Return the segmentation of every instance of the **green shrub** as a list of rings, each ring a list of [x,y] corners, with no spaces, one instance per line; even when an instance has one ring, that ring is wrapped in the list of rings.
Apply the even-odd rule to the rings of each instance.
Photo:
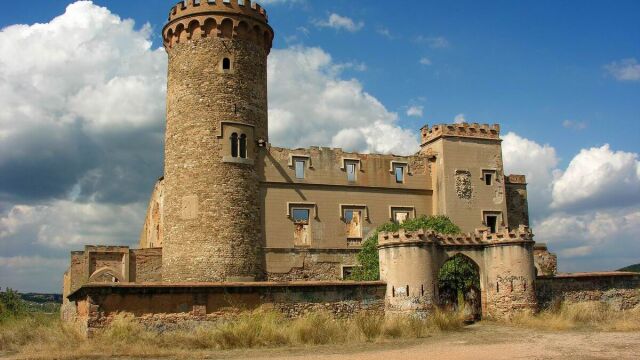
[[[12,318],[18,318],[26,315],[26,305],[21,298],[19,293],[9,288],[7,288],[5,292],[0,292],[0,321],[6,320]]]
[[[360,266],[354,269],[353,273],[349,278],[350,280],[365,281],[373,281],[379,279],[379,259],[377,247],[378,243],[378,232],[394,232],[403,229],[410,231],[416,231],[420,229],[431,230],[445,234],[454,234],[460,232],[460,228],[451,221],[448,217],[440,215],[434,216],[423,216],[417,218],[408,220],[401,224],[391,222],[382,224],[375,229],[363,243],[360,252],[356,255]]]

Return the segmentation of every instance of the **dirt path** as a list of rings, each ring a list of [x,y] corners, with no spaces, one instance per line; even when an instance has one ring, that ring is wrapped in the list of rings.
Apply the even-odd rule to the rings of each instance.
[[[640,359],[640,332],[619,333],[605,332],[583,332],[579,331],[561,332],[548,332],[494,325],[481,324],[471,326],[461,333],[441,335],[410,342],[389,342],[391,343],[332,347],[319,347],[296,349],[277,349],[263,350],[259,352],[251,351],[233,354],[225,354],[231,358],[272,359],[339,360],[349,359],[360,360],[375,360],[446,359],[450,360],[465,359],[479,360],[484,359],[498,360],[503,359]]]

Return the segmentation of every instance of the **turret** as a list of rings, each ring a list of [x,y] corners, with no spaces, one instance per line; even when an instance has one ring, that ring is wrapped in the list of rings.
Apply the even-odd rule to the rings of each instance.
[[[273,40],[273,31],[268,24],[266,11],[258,5],[247,0],[186,0],[179,3],[171,9],[168,22],[163,30],[164,45],[168,54],[167,115],[165,144],[164,201],[163,281],[172,282],[252,281],[263,277],[262,232],[260,227],[259,182],[256,165],[264,145],[268,140],[267,97],[267,58]]]

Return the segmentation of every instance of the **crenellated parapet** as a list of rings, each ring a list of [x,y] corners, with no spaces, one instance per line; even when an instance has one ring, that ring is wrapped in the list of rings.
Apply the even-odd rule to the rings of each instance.
[[[524,175],[520,175],[513,174],[505,176],[505,182],[508,184],[522,184],[526,185],[526,176]]]
[[[475,138],[484,139],[500,140],[500,124],[495,124],[461,123],[454,124],[440,124],[434,125],[430,128],[427,124],[421,128],[421,143],[426,144],[440,138],[449,137]]]
[[[267,55],[270,51],[274,35],[273,29],[269,26],[266,10],[257,3],[247,0],[184,0],[177,3],[170,11],[168,21],[162,32],[164,45],[168,51],[177,44],[204,38],[213,37],[244,40],[253,42],[264,49]]]
[[[505,228],[495,233],[490,233],[487,228],[481,228],[477,229],[472,233],[450,234],[443,234],[428,230],[406,231],[402,229],[396,232],[380,232],[378,235],[378,247],[386,247],[416,245],[422,243],[433,243],[442,246],[485,246],[509,243],[533,242],[533,234],[527,226],[521,225],[517,229],[511,230]]]

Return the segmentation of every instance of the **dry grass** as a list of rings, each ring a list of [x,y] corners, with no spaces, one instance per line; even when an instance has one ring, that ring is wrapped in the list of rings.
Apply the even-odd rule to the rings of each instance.
[[[640,331],[640,306],[632,310],[620,311],[613,309],[605,303],[599,302],[582,302],[580,303],[559,303],[555,304],[548,309],[544,310],[537,314],[523,313],[513,317],[509,322],[518,326],[538,329],[543,330],[560,330],[589,329],[607,331]]]
[[[236,319],[202,325],[189,329],[160,332],[149,330],[126,314],[117,315],[110,325],[91,339],[84,339],[71,327],[52,316],[41,316],[29,317],[0,324],[0,353],[11,354],[32,358],[82,358],[97,355],[108,356],[155,357],[186,353],[197,350],[218,350],[310,345],[357,343],[387,341],[391,339],[411,339],[424,337],[436,332],[457,330],[463,327],[462,318],[456,314],[438,312],[427,320],[405,317],[385,318],[381,315],[362,313],[350,319],[335,319],[327,312],[313,312],[297,319],[287,319],[277,312],[257,310],[240,314]]]

